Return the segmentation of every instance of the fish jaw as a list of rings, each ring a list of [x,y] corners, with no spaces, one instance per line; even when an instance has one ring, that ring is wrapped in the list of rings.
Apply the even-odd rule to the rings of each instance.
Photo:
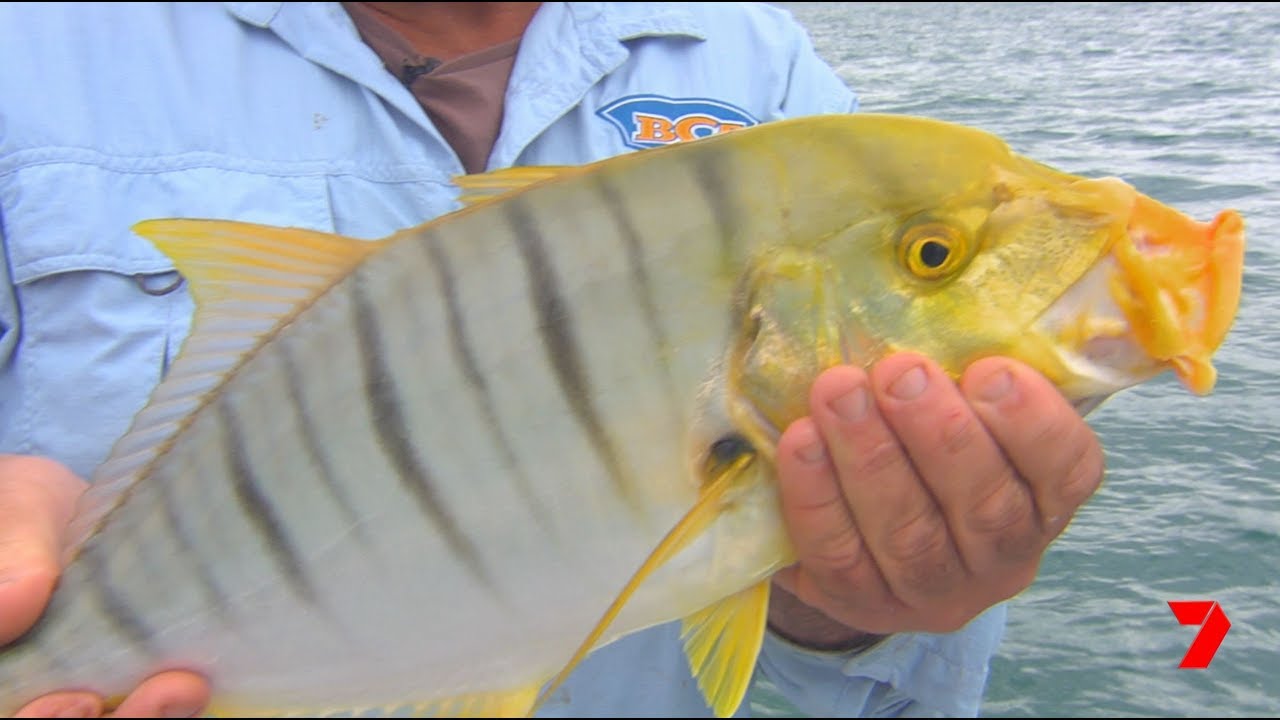
[[[1211,392],[1217,375],[1210,359],[1225,338],[1237,312],[1241,291],[1244,249],[1243,222],[1236,211],[1223,211],[1211,222],[1202,223],[1136,192],[1129,220],[1105,254],[1042,315],[1018,354],[1036,356],[1027,349],[1042,342],[1053,348],[1059,377],[1055,379],[1067,397],[1083,407],[1092,407],[1100,399],[1128,386],[1136,385],[1164,371],[1173,370],[1186,388],[1200,396]]]
[[[1241,291],[1244,250],[1244,224],[1237,212],[1224,210],[1210,223],[1200,223],[1139,194],[1125,243],[1120,243],[1111,251],[1122,273],[1113,283],[1112,295],[1128,319],[1138,341],[1149,357],[1171,366],[1188,389],[1203,396],[1212,390],[1217,375],[1209,359],[1225,338],[1237,312]]]

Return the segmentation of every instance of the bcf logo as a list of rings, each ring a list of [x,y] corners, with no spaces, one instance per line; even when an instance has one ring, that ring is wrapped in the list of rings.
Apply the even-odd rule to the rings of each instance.
[[[745,111],[727,103],[704,98],[676,99],[650,95],[625,97],[598,111],[599,115],[612,123],[620,131],[624,145],[632,148],[641,149],[694,140],[758,124],[757,120]]]

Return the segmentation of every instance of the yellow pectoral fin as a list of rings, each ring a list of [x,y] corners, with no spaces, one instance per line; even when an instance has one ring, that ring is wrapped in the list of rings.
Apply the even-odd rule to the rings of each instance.
[[[744,453],[718,469],[713,479],[705,485],[697,502],[667,534],[626,584],[566,665],[547,685],[529,712],[533,713],[564,681],[593,648],[641,584],[657,569],[662,566],[700,535],[719,515],[726,495],[744,475],[755,459],[754,454]]]
[[[581,170],[576,166],[525,166],[501,169],[480,173],[454,177],[454,183],[462,191],[458,200],[468,207],[499,198],[506,194],[564,174]]]
[[[705,699],[718,717],[729,717],[738,709],[748,689],[763,640],[769,604],[771,581],[765,580],[717,603],[685,619],[681,635],[692,672]]]

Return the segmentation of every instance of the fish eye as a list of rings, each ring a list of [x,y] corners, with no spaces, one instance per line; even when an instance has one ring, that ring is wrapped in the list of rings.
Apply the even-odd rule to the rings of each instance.
[[[919,255],[922,263],[928,268],[935,269],[942,266],[948,258],[951,249],[946,244],[933,240],[926,240],[921,245]]]
[[[900,259],[905,267],[914,275],[923,279],[933,280],[946,276],[958,269],[964,256],[964,238],[951,227],[935,222],[929,222],[911,227],[904,232],[899,244]]]

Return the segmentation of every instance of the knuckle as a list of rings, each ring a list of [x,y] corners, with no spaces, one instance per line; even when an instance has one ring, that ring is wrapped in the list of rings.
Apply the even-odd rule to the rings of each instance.
[[[807,560],[827,573],[845,572],[862,565],[865,560],[864,544],[860,534],[853,527],[842,527],[816,538],[812,548],[806,555]]]
[[[944,519],[936,512],[925,512],[892,532],[886,538],[882,551],[884,560],[880,566],[889,568],[898,582],[892,583],[912,593],[930,593],[938,588],[950,586],[959,567],[948,547],[949,539]]]
[[[1014,476],[1011,469],[1006,469],[1005,473],[992,492],[971,508],[967,516],[967,526],[970,531],[979,535],[1014,536],[1023,537],[1033,516],[1032,504],[1029,493]]]
[[[887,558],[896,564],[903,565],[913,565],[923,561],[927,562],[945,547],[947,537],[944,522],[939,514],[926,510],[887,535],[884,550]]]
[[[975,418],[968,412],[958,410],[949,414],[941,426],[941,445],[950,456],[962,456],[978,445],[986,431],[981,429]]]
[[[805,493],[781,492],[781,501],[786,508],[794,512],[801,513],[807,516],[816,515],[825,515],[844,512],[845,499],[836,487],[832,487],[819,492]]]
[[[1067,415],[1051,413],[1044,413],[1025,420],[1030,426],[1027,432],[1032,447],[1061,447],[1071,439],[1073,423],[1079,417],[1073,414]]]
[[[900,446],[894,441],[886,439],[874,444],[858,458],[858,463],[865,474],[869,476],[877,476],[905,471],[907,466],[907,459]]]
[[[1105,463],[1103,455],[1096,442],[1090,441],[1093,432],[1085,428],[1086,440],[1076,443],[1072,448],[1070,464],[1059,487],[1059,495],[1062,501],[1073,509],[1083,504],[1100,487],[1105,469]]]

